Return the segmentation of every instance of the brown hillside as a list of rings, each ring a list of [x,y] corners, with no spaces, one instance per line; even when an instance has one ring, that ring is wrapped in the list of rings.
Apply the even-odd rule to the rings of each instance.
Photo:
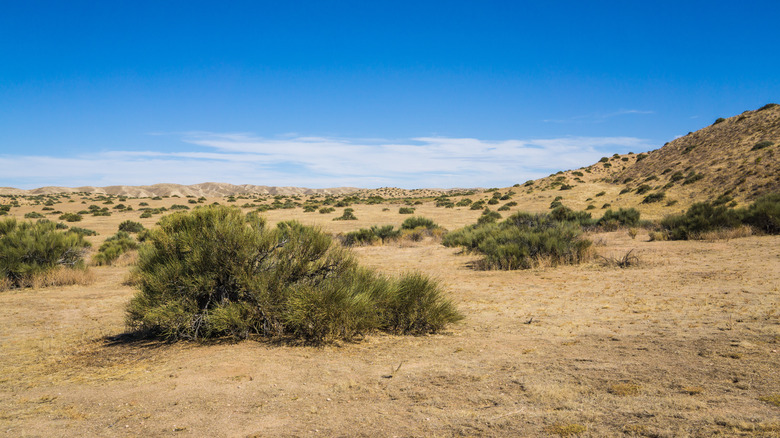
[[[712,125],[677,139],[648,154],[647,158],[636,162],[613,175],[613,183],[624,183],[627,179],[630,187],[637,187],[643,183],[651,184],[655,189],[694,199],[713,199],[725,193],[745,201],[753,200],[760,195],[780,189],[780,156],[775,151],[780,140],[780,105],[771,104],[754,111],[747,111],[738,116],[722,119]]]

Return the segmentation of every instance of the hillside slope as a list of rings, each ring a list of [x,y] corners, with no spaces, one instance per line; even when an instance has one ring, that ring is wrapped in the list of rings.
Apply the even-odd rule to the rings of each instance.
[[[637,207],[651,217],[660,218],[666,214],[683,210],[695,202],[718,200],[723,203],[746,204],[767,193],[780,191],[780,154],[777,150],[780,143],[780,105],[768,104],[761,108],[725,119],[719,119],[711,125],[669,142],[659,149],[643,153],[615,154],[587,167],[560,172],[538,180],[525,182],[524,194],[534,199],[561,198],[566,205],[576,209],[590,209],[624,207]]]

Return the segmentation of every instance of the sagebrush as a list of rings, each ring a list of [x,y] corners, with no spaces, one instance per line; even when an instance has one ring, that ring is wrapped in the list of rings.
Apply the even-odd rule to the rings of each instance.
[[[228,336],[244,338],[254,335],[269,337],[289,337],[317,343],[337,339],[348,339],[377,330],[399,333],[418,334],[438,331],[462,317],[444,295],[439,285],[421,274],[406,274],[397,279],[386,277],[359,266],[349,251],[335,244],[331,238],[317,229],[294,221],[282,222],[272,229],[256,214],[242,215],[241,210],[225,207],[206,207],[187,213],[179,213],[164,217],[157,228],[150,231],[139,252],[139,259],[133,275],[139,290],[128,306],[127,319],[129,328],[170,339],[195,339]]]

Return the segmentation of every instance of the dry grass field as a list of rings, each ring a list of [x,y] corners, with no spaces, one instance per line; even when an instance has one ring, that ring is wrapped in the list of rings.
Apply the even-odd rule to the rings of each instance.
[[[357,341],[316,347],[257,341],[171,344],[125,337],[124,309],[135,290],[124,284],[130,269],[128,263],[90,268],[95,281],[89,285],[16,289],[0,293],[0,431],[7,436],[215,436],[238,437],[283,436],[644,436],[649,437],[780,436],[780,236],[755,236],[729,240],[650,242],[644,229],[634,239],[625,230],[591,235],[598,256],[619,257],[632,250],[640,261],[624,270],[596,257],[586,264],[515,271],[476,271],[469,266],[475,258],[431,240],[354,248],[360,263],[388,274],[417,269],[439,279],[466,319],[440,334],[417,337],[373,335]],[[353,206],[358,221],[332,221],[343,209],[327,214],[305,213],[299,208],[264,212],[271,223],[292,218],[336,234],[372,225],[399,224],[408,216],[397,214],[401,203]],[[88,239],[97,247],[127,218],[151,228],[160,216],[139,220],[140,201],[155,207],[186,203],[185,198],[131,199],[124,202],[135,210],[104,217],[87,216],[75,224],[101,233]],[[475,222],[481,210],[437,208],[429,199],[415,211],[451,230]],[[553,192],[524,197],[512,210],[547,211]],[[72,213],[85,208],[78,194],[53,205],[56,210]],[[23,204],[10,212],[17,217],[42,208]],[[225,202],[225,198],[210,198],[204,203]],[[662,214],[649,209],[648,218]]]

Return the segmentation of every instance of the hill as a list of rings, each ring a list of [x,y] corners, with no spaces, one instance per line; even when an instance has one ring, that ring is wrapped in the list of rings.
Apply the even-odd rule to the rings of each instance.
[[[780,139],[780,105],[768,104],[758,109],[725,119],[718,119],[711,125],[667,143],[659,149],[637,154],[633,153],[603,157],[598,163],[578,169],[559,172],[548,177],[525,183],[526,193],[533,193],[535,189],[571,191],[561,195],[575,208],[596,208],[595,199],[606,205],[619,207],[640,205],[658,215],[664,214],[665,207],[684,208],[695,202],[710,200],[722,202],[747,203],[764,194],[780,190],[780,154],[775,153]]]
[[[341,195],[353,193],[360,189],[348,187],[317,189],[290,187],[260,186],[247,184],[241,185],[236,185],[224,183],[207,182],[193,185],[167,184],[158,184],[143,186],[127,186],[123,185],[102,187],[85,186],[75,188],[50,186],[29,190],[23,190],[12,188],[0,188],[0,195],[46,195],[60,193],[81,193],[136,197],[173,196],[220,197],[235,195],[312,195],[316,194],[333,195]]]

